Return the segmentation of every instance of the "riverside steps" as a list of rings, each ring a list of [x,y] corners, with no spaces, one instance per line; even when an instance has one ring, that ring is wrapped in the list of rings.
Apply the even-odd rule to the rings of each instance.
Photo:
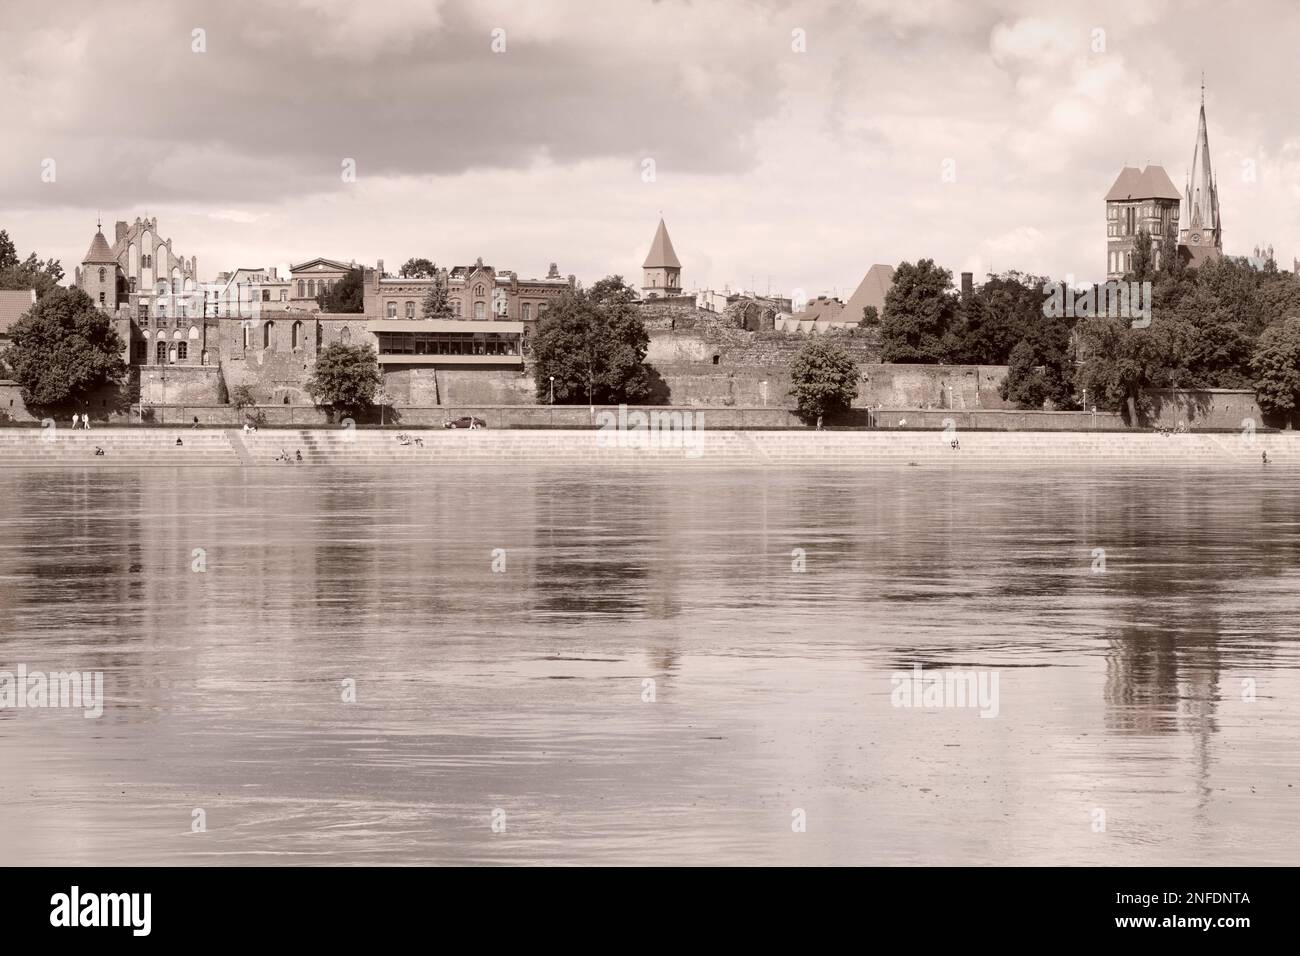
[[[219,466],[242,467],[283,466],[282,455],[302,465],[437,465],[441,463],[489,463],[606,465],[672,464],[690,468],[733,464],[766,467],[956,465],[1040,464],[1050,466],[1127,465],[1185,465],[1260,466],[1265,452],[1274,467],[1300,466],[1300,433],[1201,433],[1101,432],[917,431],[711,430],[688,433],[600,432],[593,430],[498,430],[279,428],[246,433],[237,429],[105,427],[85,431],[0,428],[0,467],[81,466]],[[398,434],[408,434],[412,442],[402,445]]]

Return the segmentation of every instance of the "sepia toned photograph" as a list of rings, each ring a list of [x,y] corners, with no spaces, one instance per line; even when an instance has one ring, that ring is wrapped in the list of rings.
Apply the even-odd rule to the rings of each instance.
[[[0,864],[67,870],[22,920],[143,937],[169,908],[108,874],[157,872],[156,892],[214,870],[466,867],[990,868],[1110,871],[1115,885],[1081,910],[1117,935],[1163,925],[1243,939],[1251,896],[1225,869],[1300,864],[1300,128],[1295,100],[1300,13],[1291,3],[788,0],[2,1],[0,26]],[[1138,879],[1143,868],[1196,868],[1196,880]]]

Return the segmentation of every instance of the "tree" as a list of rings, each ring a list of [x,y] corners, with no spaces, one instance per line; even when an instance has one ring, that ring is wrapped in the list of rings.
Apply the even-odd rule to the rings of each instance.
[[[951,272],[939,267],[930,259],[921,259],[914,265],[907,262],[900,263],[886,298],[882,322],[882,360],[886,362],[938,363],[949,360],[960,344],[952,330],[957,311],[957,300],[952,289]]]
[[[1092,318],[1080,322],[1076,327],[1081,363],[1076,374],[1076,386],[1087,392],[1088,402],[1110,410],[1125,412],[1129,425],[1136,425],[1145,411],[1142,391],[1151,388],[1169,387],[1177,384],[1173,371],[1179,367],[1178,353],[1183,331],[1182,324],[1170,321],[1155,322],[1148,328],[1132,328],[1126,319]]]
[[[430,276],[433,280],[429,290],[422,303],[422,316],[426,319],[447,319],[452,318],[452,310],[449,295],[446,271],[437,269],[436,264],[430,263]]]
[[[1013,349],[1047,320],[1044,308],[1046,279],[1012,271],[1001,275],[991,275],[959,304],[961,321],[956,330],[959,344],[952,358],[969,364],[1006,365]]]
[[[399,276],[403,278],[427,278],[433,276],[436,270],[435,264],[426,258],[411,258],[400,267]]]
[[[126,376],[126,366],[122,359],[124,344],[105,313],[80,289],[55,288],[37,301],[10,329],[11,343],[4,357],[13,377],[21,385],[24,402],[29,405],[54,409],[82,406],[92,392],[103,386],[120,384]]]
[[[364,276],[361,268],[353,266],[337,283],[328,287],[317,296],[317,303],[323,313],[362,313],[364,309]]]
[[[251,388],[246,384],[242,384],[235,387],[230,396],[230,403],[242,411],[247,408],[256,405],[256,401]]]
[[[1259,339],[1252,360],[1255,377],[1254,385],[1258,402],[1265,415],[1285,415],[1289,418],[1300,406],[1300,318],[1290,318],[1265,330]]]
[[[20,261],[15,245],[6,232],[0,229],[0,289],[17,290],[35,289],[39,300],[57,287],[65,276],[59,260],[40,260],[33,251],[25,259]]]
[[[999,393],[1003,399],[1015,403],[1019,409],[1042,409],[1047,396],[1047,389],[1042,371],[1036,366],[1033,346],[1026,340],[1022,339],[1011,352],[1007,375],[999,387]]]
[[[816,420],[819,427],[824,416],[848,410],[857,395],[860,372],[852,357],[839,345],[823,336],[819,336],[808,341],[792,360],[789,372],[792,387],[789,394],[794,397],[800,414],[807,420]]]
[[[556,404],[603,404],[634,403],[645,400],[653,391],[650,370],[643,364],[650,338],[634,305],[636,294],[619,276],[610,276],[595,283],[590,289],[565,291],[541,316],[532,343],[537,398],[548,402],[553,375]]]
[[[366,344],[352,345],[332,343],[318,354],[312,376],[304,387],[315,403],[330,406],[332,418],[337,410],[356,413],[371,406],[383,380],[377,354]]]
[[[859,323],[859,328],[874,328],[879,326],[880,322],[879,309],[875,306],[868,305],[863,308],[863,315]]]
[[[6,230],[0,230],[0,270],[10,268],[17,265],[19,261],[15,244],[9,236]]]
[[[1135,237],[1130,268],[1126,276],[1129,281],[1147,281],[1153,278],[1154,271],[1153,265],[1154,258],[1152,237],[1146,227],[1140,227]]]

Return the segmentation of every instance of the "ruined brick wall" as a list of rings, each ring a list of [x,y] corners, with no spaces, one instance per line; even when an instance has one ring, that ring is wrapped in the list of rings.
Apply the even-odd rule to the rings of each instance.
[[[363,314],[285,313],[267,319],[245,320],[234,318],[221,320],[219,336],[219,365],[229,392],[242,385],[249,386],[256,401],[277,404],[310,404],[311,400],[305,389],[318,353],[330,344],[342,341],[352,345],[373,343],[373,337],[366,332],[366,318]]]

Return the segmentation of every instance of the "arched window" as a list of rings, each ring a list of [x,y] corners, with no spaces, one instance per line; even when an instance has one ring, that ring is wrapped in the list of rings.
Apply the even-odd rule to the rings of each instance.
[[[266,302],[271,302],[270,289],[265,289],[261,291],[261,301]]]
[[[462,307],[460,299],[453,300],[453,315],[456,317],[462,317]]]
[[[480,320],[485,318],[485,302],[479,301],[474,303],[474,319]]]
[[[477,284],[474,289],[474,295],[480,297],[484,295],[484,286],[481,284]]]
[[[176,360],[176,350],[172,349],[169,353],[169,363],[174,364]]]
[[[269,349],[273,348],[273,335],[274,321],[268,321],[263,324],[262,348]]]
[[[411,319],[415,318],[415,305],[414,301],[407,301],[405,304],[405,314],[406,318]]]
[[[291,327],[291,337],[292,349],[296,351],[302,347],[302,321],[295,321]]]
[[[205,349],[201,351],[201,364],[205,366],[209,364],[209,355],[208,350]]]
[[[167,342],[159,340],[156,344],[156,362],[159,364],[166,364],[167,358]]]
[[[302,280],[298,280],[297,287],[297,298],[305,298],[305,291],[306,283]]]
[[[188,337],[191,341],[196,340],[200,337],[199,329],[195,326],[190,326],[188,333]]]
[[[317,284],[315,280],[309,280],[308,285],[308,295],[313,298],[317,296]]]
[[[396,312],[397,306],[395,301],[388,301],[386,308],[386,316],[391,319],[396,317]]]
[[[350,344],[350,330],[346,326],[342,328],[340,335],[340,341],[344,344]]]
[[[102,283],[106,280],[106,270],[101,267],[98,271],[99,282]]]
[[[187,343],[183,341],[176,346],[177,355],[178,359],[183,361],[187,359],[188,352]]]

